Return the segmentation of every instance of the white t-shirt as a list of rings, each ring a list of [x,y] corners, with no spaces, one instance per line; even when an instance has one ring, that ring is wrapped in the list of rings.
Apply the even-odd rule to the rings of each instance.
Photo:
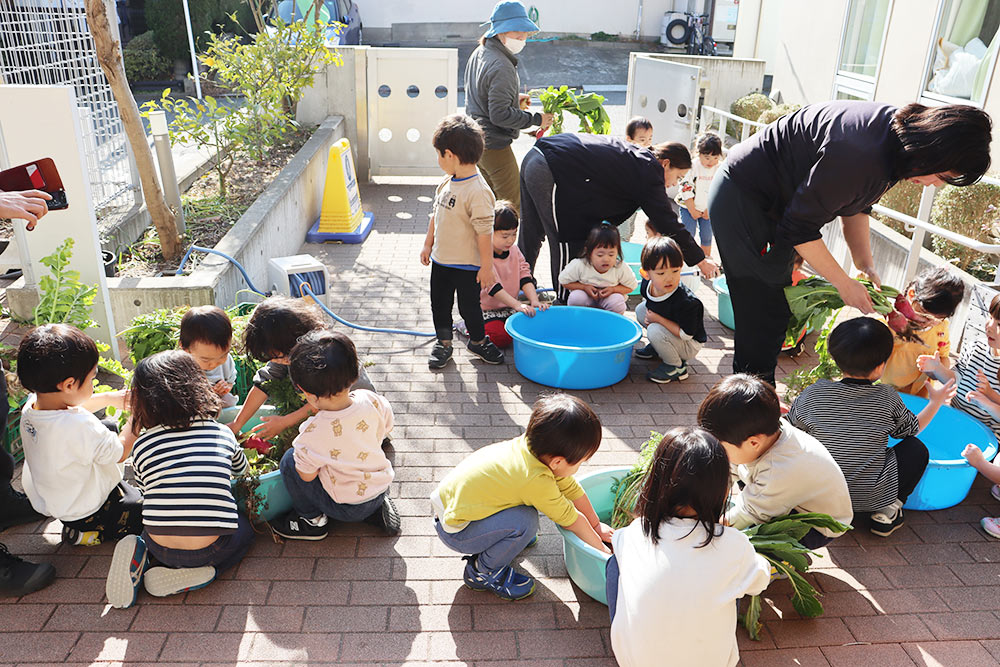
[[[695,156],[692,166],[681,185],[678,197],[679,203],[683,203],[694,196],[694,207],[700,211],[707,211],[709,191],[714,178],[721,162],[710,168],[703,167],[699,158]]]
[[[123,445],[118,435],[107,428],[91,413],[79,406],[63,410],[38,410],[33,408],[37,396],[30,394],[22,410],[20,428],[25,455],[22,482],[26,494],[35,510],[43,515],[53,517],[65,522],[78,520],[90,516],[102,506],[110,493],[123,479],[124,466],[118,462],[123,456]]]
[[[746,486],[733,500],[734,504],[726,514],[730,526],[740,529],[795,511],[824,513],[849,526],[853,518],[853,510],[849,490],[842,471],[827,449],[815,438],[782,419],[780,423],[781,434],[776,442],[755,461],[735,466],[737,476]],[[823,527],[815,530],[829,537],[840,535]]]
[[[669,666],[730,667],[737,664],[739,657],[736,636],[737,600],[745,595],[753,595],[765,590],[770,580],[770,566],[762,556],[757,555],[746,536],[736,529],[727,527],[705,547],[697,548],[707,537],[705,530],[695,519],[672,519],[660,524],[658,545],[643,534],[639,519],[614,533],[613,544],[620,571],[616,613],[611,628],[611,638],[614,654],[621,667]]]
[[[622,285],[632,290],[638,287],[638,283],[632,270],[625,262],[619,262],[614,266],[604,273],[598,272],[589,261],[583,258],[575,258],[559,273],[558,280],[561,285],[577,282],[601,288]]]
[[[237,378],[237,373],[234,361],[231,354],[227,354],[226,360],[219,366],[214,369],[208,371],[204,371],[209,383],[213,386],[221,380],[234,385]],[[223,407],[228,407],[235,406],[238,402],[238,397],[232,392],[235,387],[220,397]]]

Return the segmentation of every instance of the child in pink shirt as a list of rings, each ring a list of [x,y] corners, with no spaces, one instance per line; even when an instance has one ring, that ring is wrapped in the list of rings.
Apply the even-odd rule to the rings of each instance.
[[[512,344],[512,339],[505,329],[505,321],[516,312],[522,312],[532,318],[538,310],[545,310],[549,306],[540,302],[529,266],[516,244],[519,216],[510,201],[500,200],[495,204],[492,241],[493,247],[493,268],[498,283],[481,290],[481,306],[485,322],[486,333],[495,345],[502,348]],[[527,304],[519,301],[517,295],[522,290],[528,300]]]

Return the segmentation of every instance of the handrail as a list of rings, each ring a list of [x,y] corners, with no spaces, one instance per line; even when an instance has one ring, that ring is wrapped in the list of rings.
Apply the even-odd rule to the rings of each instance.
[[[929,231],[950,241],[980,252],[991,254],[1000,254],[1000,244],[987,244],[956,233],[939,226],[876,204],[872,207],[873,211],[903,223],[909,227],[914,227]]]
[[[709,129],[710,125],[708,118],[709,113],[718,116],[718,129],[720,136],[725,137],[729,121],[731,120],[741,124],[742,128],[740,141],[744,140],[750,136],[750,127],[760,128],[767,124],[756,121],[749,120],[726,111],[707,105],[703,105],[700,121],[699,132],[703,133]]]

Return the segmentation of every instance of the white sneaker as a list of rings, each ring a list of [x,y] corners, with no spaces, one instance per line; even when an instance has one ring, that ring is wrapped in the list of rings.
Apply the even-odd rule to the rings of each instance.
[[[106,583],[106,596],[111,606],[117,608],[128,608],[135,603],[139,587],[142,581],[147,562],[147,553],[146,546],[142,538],[136,535],[128,535],[118,542],[115,548]]]
[[[145,574],[144,583],[146,591],[151,595],[157,597],[164,597],[202,588],[212,582],[216,576],[216,570],[211,565],[193,568],[179,568],[157,567],[150,568]]]

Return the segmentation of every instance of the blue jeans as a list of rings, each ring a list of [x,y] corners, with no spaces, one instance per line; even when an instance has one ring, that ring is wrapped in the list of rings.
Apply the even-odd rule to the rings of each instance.
[[[173,568],[192,568],[210,565],[215,567],[217,575],[236,565],[245,555],[253,540],[254,532],[249,521],[243,514],[238,514],[238,529],[233,533],[222,535],[214,543],[202,549],[188,550],[163,547],[154,542],[147,531],[143,531],[143,538],[150,554],[162,565]]]
[[[439,520],[435,518],[435,527],[439,536],[444,544],[451,549],[460,553],[478,555],[477,568],[482,572],[495,572],[509,565],[513,560],[536,536],[539,523],[538,512],[534,507],[523,505],[503,510],[483,519],[470,522],[467,526],[457,533],[446,532],[441,525]]]
[[[618,587],[620,572],[619,566],[616,558],[613,554],[609,559],[606,565],[606,595],[608,602],[609,612],[611,621],[613,621],[616,612]]]
[[[701,218],[695,220],[685,206],[681,205],[680,210],[681,222],[690,235],[698,241],[701,246],[711,246],[713,237],[711,221],[707,218]]]
[[[294,449],[289,449],[282,457],[279,467],[283,481],[291,497],[294,511],[302,518],[311,519],[324,515],[336,521],[349,523],[362,521],[380,510],[387,491],[372,499],[358,504],[336,503],[329,495],[318,478],[308,482],[302,480],[295,468]]]

